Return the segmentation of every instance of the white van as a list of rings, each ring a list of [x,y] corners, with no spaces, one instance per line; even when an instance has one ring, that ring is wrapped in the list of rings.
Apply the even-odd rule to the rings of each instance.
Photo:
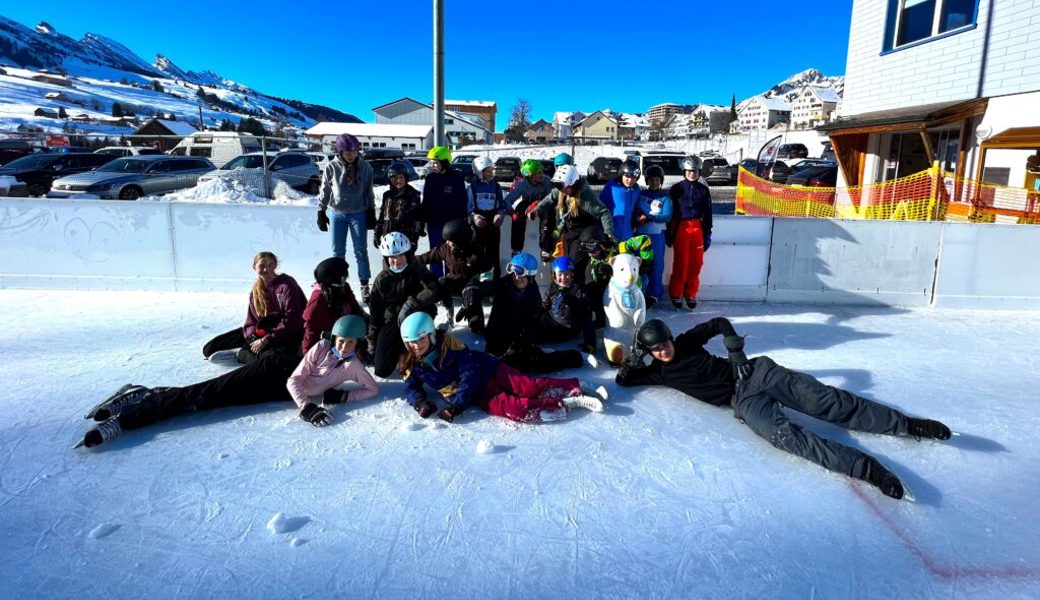
[[[248,153],[261,151],[261,144],[258,138],[252,134],[235,132],[206,131],[193,133],[185,138],[172,149],[168,154],[187,156],[195,156],[208,158],[218,169],[234,158]]]

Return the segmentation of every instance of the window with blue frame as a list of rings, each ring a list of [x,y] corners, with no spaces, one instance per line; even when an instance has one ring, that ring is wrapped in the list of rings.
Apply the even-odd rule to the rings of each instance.
[[[891,51],[922,43],[933,39],[973,28],[977,22],[979,0],[889,0],[884,51]]]

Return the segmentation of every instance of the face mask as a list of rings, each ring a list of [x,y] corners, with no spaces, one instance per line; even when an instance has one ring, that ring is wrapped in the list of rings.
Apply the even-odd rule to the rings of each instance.
[[[355,356],[356,352],[352,351],[345,355],[343,354],[334,346],[332,350],[333,355],[338,359],[346,361],[350,359]]]

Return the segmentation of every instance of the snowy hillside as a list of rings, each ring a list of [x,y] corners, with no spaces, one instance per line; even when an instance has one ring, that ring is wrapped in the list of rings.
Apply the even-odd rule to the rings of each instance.
[[[836,90],[835,91],[840,98],[843,94],[845,76],[825,76],[814,68],[810,68],[793,75],[764,92],[758,95],[767,98],[777,98],[792,103],[799,91],[806,85]],[[742,108],[752,98],[748,98],[738,102],[738,108]]]
[[[318,119],[360,122],[356,117],[330,108],[293,100],[273,98],[210,71],[199,72],[182,69],[166,56],[159,54],[153,63],[148,62],[120,43],[105,36],[88,33],[79,41],[61,34],[45,22],[32,29],[0,15],[0,130],[13,130],[23,124],[41,128],[49,133],[69,128],[68,120],[34,115],[38,108],[56,115],[63,107],[67,116],[86,115],[75,127],[80,132],[128,133],[131,127],[109,124],[114,102],[143,121],[154,115],[171,114],[196,126],[200,123],[199,104],[203,105],[202,121],[208,127],[217,127],[224,119],[235,123],[248,116],[256,118],[270,131],[280,127],[290,132],[311,127]],[[63,98],[45,98],[59,92]]]

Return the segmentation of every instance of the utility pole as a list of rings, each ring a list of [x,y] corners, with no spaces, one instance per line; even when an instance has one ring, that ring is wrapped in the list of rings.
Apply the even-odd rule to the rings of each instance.
[[[434,145],[445,145],[444,124],[444,33],[443,12],[443,0],[433,0],[433,12],[434,28],[433,37],[434,49]]]

